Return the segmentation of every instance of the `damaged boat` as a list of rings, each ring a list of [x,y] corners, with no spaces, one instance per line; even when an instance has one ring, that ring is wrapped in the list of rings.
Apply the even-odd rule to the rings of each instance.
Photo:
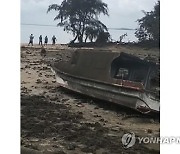
[[[110,51],[106,51],[84,50],[81,49],[74,52],[70,60],[68,61],[59,61],[52,64],[52,70],[55,74],[57,82],[63,87],[74,91],[80,93],[96,98],[119,104],[136,110],[143,113],[158,112],[160,111],[160,81],[159,64],[154,62],[142,59],[133,55],[122,52],[120,53]]]

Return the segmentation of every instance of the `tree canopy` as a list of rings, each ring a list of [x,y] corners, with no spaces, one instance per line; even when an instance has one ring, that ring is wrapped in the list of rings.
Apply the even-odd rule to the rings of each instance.
[[[74,42],[77,40],[80,42],[82,42],[86,41],[88,37],[91,41],[99,35],[99,33],[106,32],[107,32],[107,28],[102,22],[98,20],[99,15],[101,14],[108,15],[108,9],[107,4],[102,2],[101,0],[63,0],[63,1],[60,5],[56,4],[54,4],[50,5],[47,11],[48,12],[52,10],[54,10],[58,12],[57,16],[53,19],[56,20],[60,20],[60,22],[56,25],[64,27],[64,31],[71,32],[75,38],[71,41]]]
[[[151,41],[152,42],[158,45],[159,45],[160,41],[160,1],[158,1],[155,5],[153,11],[147,12],[143,11],[143,13],[146,15],[140,19],[138,19],[138,21],[139,27],[135,33],[135,36],[138,38],[139,42]]]

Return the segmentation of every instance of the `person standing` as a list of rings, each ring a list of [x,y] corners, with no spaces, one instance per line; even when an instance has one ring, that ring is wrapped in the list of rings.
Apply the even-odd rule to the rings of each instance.
[[[44,45],[47,45],[48,41],[48,37],[46,36],[45,35],[45,40]]]
[[[56,39],[55,35],[53,35],[52,40],[52,44],[55,45],[57,39]]]
[[[33,41],[34,37],[32,33],[30,36],[30,38],[28,46],[31,44],[33,47]]]
[[[42,35],[40,35],[39,38],[39,45],[42,45]]]

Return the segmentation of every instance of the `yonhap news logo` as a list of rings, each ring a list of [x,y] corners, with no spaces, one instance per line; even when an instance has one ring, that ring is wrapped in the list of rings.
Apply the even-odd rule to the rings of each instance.
[[[129,148],[133,146],[134,145],[136,141],[135,134],[132,132],[128,133],[127,133],[123,135],[122,139],[122,143],[124,147],[125,148]]]
[[[136,144],[134,143],[141,144],[147,144],[151,143],[156,144],[180,144],[180,137],[173,137],[175,136],[167,137],[149,137],[151,136],[145,137],[137,137],[136,138],[135,133],[131,132],[129,133],[127,133],[122,136],[122,143],[124,147],[125,148],[129,148],[133,146],[134,145]]]

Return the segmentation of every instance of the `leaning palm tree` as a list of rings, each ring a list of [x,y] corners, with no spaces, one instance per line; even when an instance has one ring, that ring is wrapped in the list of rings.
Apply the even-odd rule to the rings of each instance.
[[[60,22],[56,25],[59,26],[64,27],[64,31],[71,32],[75,38],[71,41],[74,42],[78,39],[79,42],[83,42],[83,41],[85,34],[86,28],[90,26],[89,24],[96,20],[99,24],[103,24],[98,20],[98,18],[100,15],[101,14],[108,15],[108,8],[106,3],[104,3],[100,0],[63,0],[63,1],[59,6],[58,4],[54,4],[50,5],[47,11],[48,12],[54,10],[58,12],[57,16],[55,16],[54,20],[60,20]],[[101,25],[97,25],[97,27],[98,29],[98,26],[102,26]]]

